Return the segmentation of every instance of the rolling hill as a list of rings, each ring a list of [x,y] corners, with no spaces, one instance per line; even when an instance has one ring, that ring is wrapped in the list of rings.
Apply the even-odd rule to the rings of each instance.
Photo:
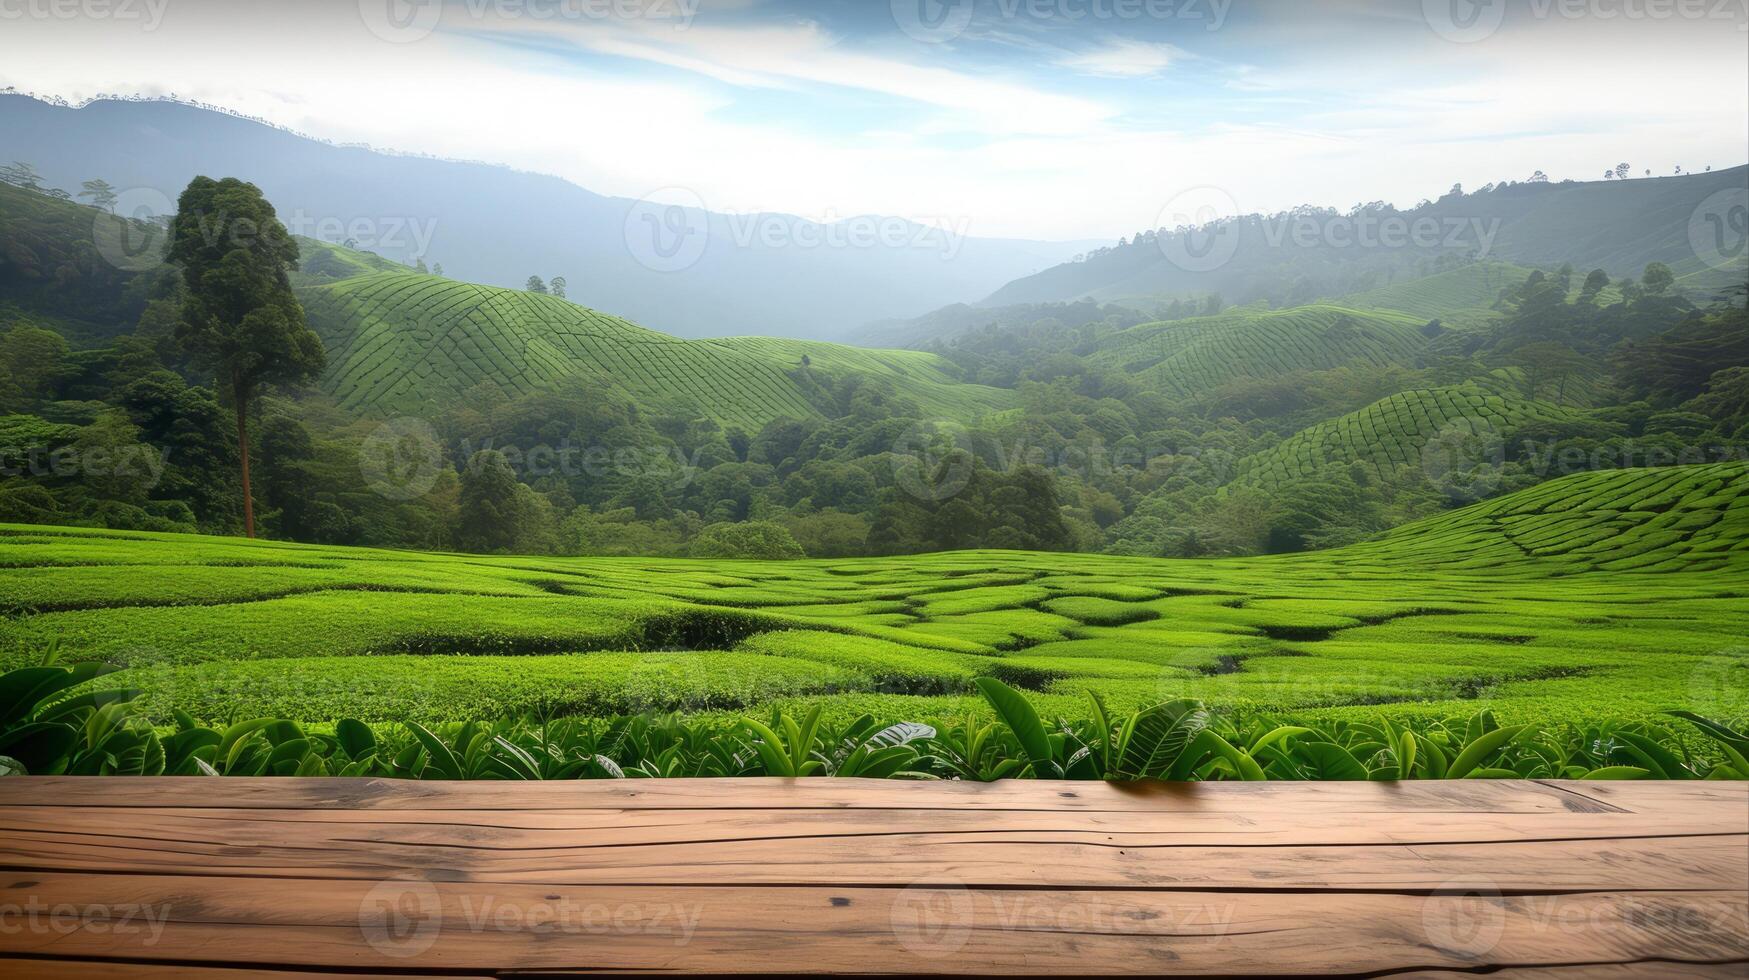
[[[1381,563],[1400,563],[1406,567],[1533,570],[1553,577],[1620,572],[1740,573],[1749,571],[1749,464],[1740,463],[1586,472],[1564,477],[1489,501],[1396,528],[1379,539],[1329,555],[1335,564],[1376,567]],[[1719,584],[1745,582],[1722,574]]]
[[[1347,309],[1335,306],[1317,305],[1276,311],[1242,307],[1213,316],[1139,325],[1102,339],[1092,361],[1124,370],[1157,390],[1189,397],[1241,376],[1266,377],[1303,369],[1324,369],[1353,364],[1381,365],[1407,363],[1426,346],[1425,319],[1391,311]]]
[[[1237,482],[1271,488],[1318,477],[1321,472],[1361,463],[1375,481],[1392,482],[1399,467],[1439,469],[1455,461],[1428,459],[1428,447],[1443,437],[1466,441],[1451,451],[1499,456],[1515,430],[1530,423],[1571,421],[1578,417],[1571,409],[1526,397],[1518,380],[1505,370],[1450,386],[1399,392],[1355,412],[1307,427],[1272,449],[1240,460]]]
[[[1484,325],[1498,317],[1493,308],[1503,289],[1521,284],[1533,269],[1508,263],[1482,261],[1467,264],[1428,276],[1399,281],[1343,297],[1340,301],[1343,305],[1364,309],[1390,310],[1429,320],[1438,319],[1446,326],[1471,328]]]
[[[146,303],[145,285],[134,272],[104,258],[96,245],[107,230],[116,242],[124,242],[122,222],[102,216],[94,210],[0,183],[0,310],[26,314],[78,342],[94,342],[116,335],[121,324],[131,328]]]
[[[330,363],[320,383],[348,409],[370,416],[438,411],[455,404],[474,386],[490,381],[508,395],[529,394],[571,377],[614,389],[645,409],[662,414],[689,414],[756,431],[774,418],[811,418],[821,414],[807,393],[813,385],[849,373],[890,383],[896,396],[914,402],[925,415],[970,420],[1014,405],[1013,392],[960,383],[948,361],[923,352],[870,350],[822,342],[760,337],[683,340],[548,295],[466,283],[419,273],[371,253],[300,236],[300,266],[292,279],[311,326],[323,339]],[[103,344],[134,329],[155,279],[171,271],[161,263],[162,229],[9,186],[0,187],[0,325],[15,316],[55,329],[80,346]]]
[[[1330,297],[1357,291],[1348,284],[1369,278],[1383,281],[1424,276],[1439,259],[1477,258],[1528,266],[1554,266],[1569,262],[1581,270],[1601,267],[1613,277],[1639,274],[1647,263],[1658,260],[1673,267],[1683,287],[1700,297],[1742,280],[1746,257],[1727,269],[1711,269],[1697,257],[1689,235],[1699,207],[1715,194],[1749,186],[1749,166],[1682,176],[1612,181],[1513,184],[1464,195],[1449,195],[1413,210],[1379,210],[1366,220],[1431,221],[1443,231],[1438,242],[1422,247],[1356,247],[1344,243],[1356,227],[1346,215],[1313,215],[1305,219],[1314,230],[1334,221],[1342,236],[1314,235],[1310,242],[1297,241],[1298,218],[1253,215],[1237,220],[1230,259],[1204,271],[1192,271],[1169,260],[1168,250],[1152,239],[1111,248],[1009,283],[986,298],[981,305],[996,307],[1022,303],[1071,302],[1084,298],[1115,303],[1218,292],[1230,302],[1247,303],[1262,296],[1277,299],[1302,277],[1315,293]],[[1168,242],[1177,236],[1163,229]]]
[[[473,386],[489,382],[511,395],[534,393],[570,377],[616,389],[651,411],[707,417],[754,432],[774,418],[810,418],[821,414],[805,393],[798,371],[824,376],[850,372],[891,383],[896,394],[930,414],[969,419],[1011,406],[1012,392],[958,383],[942,359],[914,351],[874,351],[817,342],[759,338],[683,341],[551,296],[458,282],[434,276],[387,271],[301,289],[308,319],[330,353],[322,384],[346,408],[368,415],[427,412],[459,403]]]

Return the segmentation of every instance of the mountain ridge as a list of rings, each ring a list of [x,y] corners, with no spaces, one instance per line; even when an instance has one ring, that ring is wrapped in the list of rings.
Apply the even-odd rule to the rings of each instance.
[[[102,99],[77,107],[57,106],[20,94],[0,94],[0,157],[32,163],[50,186],[73,188],[95,176],[134,194],[125,203],[151,198],[162,214],[194,175],[239,176],[260,186],[289,225],[302,217],[312,238],[325,227],[365,228],[372,250],[408,264],[419,257],[467,280],[514,288],[531,275],[563,275],[603,309],[676,335],[692,337],[767,334],[825,339],[841,337],[869,317],[906,316],[985,294],[1018,276],[1073,255],[1087,244],[918,234],[929,226],[899,218],[880,218],[885,237],[868,246],[833,242],[834,226],[867,218],[851,215],[825,224],[774,212],[744,215],[704,211],[599,194],[558,177],[490,165],[323,142],[249,118],[176,102]],[[703,235],[702,251],[681,272],[658,244],[634,236],[659,233],[647,214]],[[769,302],[780,291],[786,303]]]

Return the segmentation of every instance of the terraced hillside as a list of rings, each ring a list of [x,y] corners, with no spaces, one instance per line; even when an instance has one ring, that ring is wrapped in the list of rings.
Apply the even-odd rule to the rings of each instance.
[[[1532,269],[1501,262],[1475,262],[1429,276],[1398,281],[1375,289],[1342,297],[1342,304],[1359,308],[1395,311],[1428,320],[1438,319],[1444,327],[1470,329],[1483,326],[1498,318],[1498,313],[1492,309],[1503,289],[1522,284]]]
[[[329,350],[329,367],[322,384],[348,408],[374,414],[426,412],[461,399],[470,388],[489,381],[511,394],[528,394],[570,377],[618,388],[642,406],[669,413],[691,413],[754,430],[776,417],[804,418],[819,414],[792,375],[807,357],[811,371],[855,371],[891,382],[900,396],[914,400],[927,412],[967,418],[1009,406],[1009,392],[956,383],[938,358],[917,352],[874,352],[821,343],[753,338],[686,342],[550,296],[456,282],[434,276],[386,273],[352,278],[301,292],[309,319]]]
[[[976,551],[878,560],[775,562],[502,558],[429,554],[12,525],[0,526],[0,670],[33,659],[53,643],[64,660],[100,659],[129,667],[114,679],[141,687],[160,714],[176,707],[206,718],[421,719],[665,709],[711,710],[824,701],[837,716],[868,710],[886,717],[941,717],[979,706],[969,681],[984,674],[1033,690],[1046,713],[1084,714],[1083,691],[1096,690],[1121,709],[1180,695],[1201,697],[1215,707],[1377,712],[1444,717],[1491,707],[1504,719],[1575,721],[1686,706],[1717,718],[1749,718],[1749,463],[1579,475],[1396,531],[1377,541],[1323,554],[1222,561]]]
[[[1313,477],[1331,468],[1363,464],[1374,479],[1390,483],[1400,468],[1427,469],[1431,477],[1448,467],[1499,461],[1507,440],[1520,428],[1530,423],[1566,421],[1576,417],[1572,409],[1525,397],[1510,371],[1500,371],[1455,385],[1397,393],[1350,414],[1313,425],[1267,451],[1244,458],[1239,464],[1238,482],[1269,488]]]
[[[1135,326],[1103,341],[1094,361],[1120,368],[1160,390],[1189,397],[1241,376],[1268,377],[1302,369],[1323,369],[1354,364],[1382,365],[1408,362],[1428,343],[1421,331],[1428,320],[1399,312],[1318,305],[1275,311],[1244,307],[1213,316]]]
[[[1377,541],[1359,545],[1330,560],[1332,564],[1393,562],[1484,569],[1519,567],[1564,576],[1630,571],[1741,574],[1749,558],[1749,466],[1729,465],[1584,472],[1468,508],[1395,529]],[[1749,580],[1737,579],[1738,592]]]

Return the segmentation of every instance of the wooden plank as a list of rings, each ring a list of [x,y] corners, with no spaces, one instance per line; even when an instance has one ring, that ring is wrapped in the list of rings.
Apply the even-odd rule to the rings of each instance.
[[[809,779],[788,781],[733,779],[607,780],[548,783],[462,783],[377,779],[214,779],[199,777],[164,777],[140,781],[79,777],[33,777],[18,786],[0,786],[0,805],[258,807],[295,809],[322,806],[356,809],[432,808],[505,810],[575,809],[581,806],[648,809],[939,808],[1065,811],[1216,812],[1278,812],[1288,806],[1301,813],[1430,812],[1603,812],[1640,807],[1671,810],[1690,805],[1743,805],[1749,802],[1749,785],[1733,783],[1592,782],[1500,780],[1306,783],[1114,784],[1095,781],[914,782],[893,780]]]
[[[0,811],[0,824],[19,831],[56,832],[75,826],[127,826],[131,835],[222,836],[228,841],[277,831],[278,825],[293,822],[345,839],[374,833],[407,843],[473,839],[488,833],[496,846],[525,848],[562,845],[595,847],[732,840],[891,836],[919,832],[983,835],[990,839],[1071,841],[1102,844],[1192,844],[1236,846],[1448,843],[1716,835],[1728,822],[1734,808],[1697,806],[1675,813],[1415,813],[1412,819],[1361,821],[1351,814],[1089,811],[1068,816],[1043,810],[784,809],[781,821],[760,810],[644,810],[594,809],[515,811],[379,809],[375,810],[235,808],[52,807],[19,805]]]
[[[5,880],[14,899],[21,891],[49,909],[157,903],[162,932],[29,928],[7,937],[7,955],[204,964],[448,971],[773,971],[981,973],[1076,973],[1339,974],[1381,970],[1468,969],[1491,962],[1522,966],[1633,962],[1666,957],[1680,961],[1749,962],[1742,893],[1658,893],[1551,896],[1322,894],[1231,892],[1158,893],[1117,890],[985,890],[949,884],[880,889],[623,886],[610,888],[323,880],[276,888],[234,878],[74,875]]]
[[[65,960],[19,959],[0,956],[0,975],[41,980],[185,980],[252,980],[265,976],[285,980],[378,980],[383,977],[398,980],[490,980],[490,974],[477,974],[471,979],[462,974],[432,974],[332,972],[310,972],[302,970],[273,970],[266,972],[258,968],[199,967],[188,964],[143,964],[90,960],[79,961]]]
[[[290,820],[226,824],[178,818],[170,811],[143,811],[149,818],[127,822],[106,820],[35,829],[11,824],[0,844],[0,867],[170,873],[189,867],[252,877],[382,879],[407,869],[455,881],[584,884],[732,882],[786,885],[832,881],[860,885],[901,885],[951,874],[976,886],[1007,887],[1070,884],[1095,887],[1172,888],[1232,887],[1426,891],[1450,880],[1486,876],[1506,891],[1749,889],[1749,834],[1464,843],[1242,846],[1074,840],[1074,832],[997,836],[936,831],[928,819],[913,819],[879,835],[757,837],[602,846],[586,839],[566,844],[505,830],[453,828],[417,833]],[[1747,855],[1744,861],[1716,860],[1733,852]]]
[[[1556,967],[1505,968],[1488,972],[1487,976],[1495,980],[1626,980],[1646,980],[1653,977],[1662,980],[1743,980],[1745,970],[1741,963],[1700,964],[1663,961],[1649,961],[1633,964],[1592,964]],[[1475,972],[1461,972],[1438,970],[1394,974],[1392,980],[1459,980],[1476,976]]]
[[[611,781],[534,785],[335,780],[12,779],[0,780],[0,971],[59,977],[322,975],[470,976],[590,972],[1103,973],[1115,974],[1519,976],[1544,980],[1586,976],[1740,976],[1749,971],[1749,786],[1728,784],[1491,782],[1143,786],[1036,782],[924,785],[849,780]],[[117,928],[125,907],[135,928]]]
[[[0,957],[0,975],[36,978],[40,980],[230,980],[252,980],[263,976],[285,980],[439,980],[438,976],[397,973],[344,973],[196,967],[186,964],[162,965],[85,961],[16,960]],[[1651,976],[1666,980],[1741,980],[1745,972],[1740,964],[1694,964],[1659,961],[1633,964],[1596,964],[1556,967],[1507,968],[1489,971],[1490,980],[1644,980]],[[1448,970],[1418,971],[1393,974],[1394,980],[1463,980],[1477,976],[1474,972]],[[443,979],[450,980],[467,976],[457,973]],[[488,980],[483,973],[472,980]]]

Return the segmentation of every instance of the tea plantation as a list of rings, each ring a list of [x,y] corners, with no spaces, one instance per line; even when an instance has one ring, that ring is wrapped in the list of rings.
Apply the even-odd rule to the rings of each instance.
[[[1503,370],[1459,384],[1399,392],[1347,415],[1309,426],[1275,447],[1240,461],[1239,479],[1250,484],[1272,487],[1314,477],[1327,468],[1362,465],[1371,478],[1387,483],[1399,467],[1421,468],[1424,464],[1438,468],[1484,462],[1503,453],[1506,435],[1530,424],[1572,421],[1580,414],[1554,403],[1526,398],[1514,373]],[[1448,458],[1428,458],[1429,452],[1445,452]]]
[[[1315,305],[1277,311],[1243,308],[1212,316],[1136,326],[1104,341],[1093,362],[1122,369],[1162,391],[1184,396],[1204,391],[1241,376],[1266,377],[1306,369],[1324,369],[1353,364],[1380,365],[1409,362],[1425,345],[1424,319],[1394,311],[1349,309],[1327,305]]]
[[[945,361],[924,352],[867,350],[826,343],[748,337],[689,342],[551,296],[458,282],[435,276],[393,272],[358,276],[305,289],[299,293],[311,325],[322,337],[330,363],[322,384],[346,409],[367,413],[417,413],[463,400],[474,386],[490,382],[512,396],[540,391],[568,377],[616,387],[641,406],[660,412],[697,414],[754,431],[775,418],[808,418],[820,415],[793,374],[805,363],[813,372],[854,372],[893,383],[895,391],[930,414],[972,419],[984,412],[1011,408],[1013,392],[954,382]]]
[[[1026,691],[1042,714],[1085,715],[1087,690],[1124,712],[1171,698],[1200,698],[1215,710],[1446,719],[1490,708],[1504,723],[1643,718],[1673,707],[1740,722],[1749,711],[1749,463],[1585,473],[1424,521],[1339,551],[1259,559],[1171,560],[1064,554],[965,552],[903,558],[781,562],[463,556],[0,524],[0,671],[37,662],[52,649],[63,663],[102,661],[125,669],[105,682],[140,688],[155,718],[179,709],[205,721],[274,716],[303,720],[424,721],[678,710],[707,713],[823,704],[827,717],[943,718],[988,711],[972,680],[991,676]]]

